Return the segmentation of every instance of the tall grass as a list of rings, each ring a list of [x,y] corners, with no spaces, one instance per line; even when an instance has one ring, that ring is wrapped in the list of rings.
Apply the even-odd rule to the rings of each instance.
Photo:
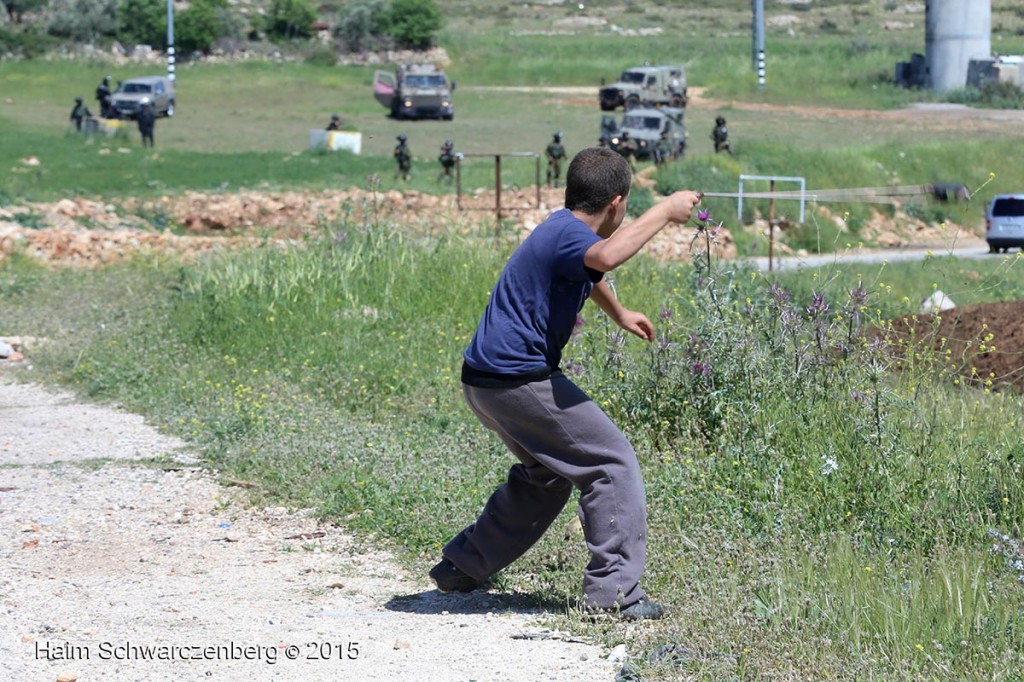
[[[622,300],[655,318],[660,337],[651,345],[629,342],[594,309],[584,309],[582,331],[566,351],[566,368],[631,435],[643,463],[651,502],[651,556],[647,588],[675,608],[671,621],[632,635],[634,651],[681,639],[692,653],[685,669],[697,679],[764,674],[806,677],[827,668],[839,679],[888,678],[1008,679],[1024,648],[1019,576],[993,547],[993,532],[1018,538],[1024,503],[1019,440],[1021,397],[957,384],[944,357],[875,342],[861,332],[917,305],[900,291],[929,287],[937,276],[961,277],[962,264],[943,259],[865,269],[765,276],[698,260],[697,268],[636,261],[612,278]],[[291,250],[267,247],[185,267],[147,260],[99,273],[45,272],[18,258],[3,267],[0,290],[8,326],[69,340],[39,352],[35,364],[98,397],[117,398],[204,447],[215,465],[233,478],[252,481],[255,496],[307,507],[408,548],[413,564],[427,564],[451,534],[472,519],[511,462],[501,445],[474,422],[459,398],[459,358],[511,243],[409,238],[374,224],[341,223]],[[499,582],[547,604],[572,604],[586,550],[552,532]],[[1013,259],[973,263],[982,278],[1020,291],[1021,274]],[[649,675],[670,678],[678,672],[666,662],[649,664]],[[599,638],[619,636],[572,620],[571,625]],[[1000,294],[991,286],[978,299]]]

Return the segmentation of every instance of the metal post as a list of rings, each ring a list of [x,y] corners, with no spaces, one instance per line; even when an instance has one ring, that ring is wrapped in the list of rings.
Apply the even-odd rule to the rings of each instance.
[[[769,228],[769,244],[768,267],[768,271],[771,272],[773,267],[773,253],[774,231],[774,208],[775,202],[774,197],[770,199],[769,206],[769,216],[768,220]],[[770,181],[770,193],[774,194],[775,190],[775,181],[774,179]]]
[[[758,85],[762,90],[765,86],[766,62],[765,54],[764,0],[753,0],[754,10],[753,26],[754,30],[753,60],[758,79]]]
[[[536,192],[537,206],[540,207],[541,203],[541,196],[540,173],[541,173],[540,166],[540,159],[539,155],[535,157],[535,182]]]
[[[457,155],[456,160],[456,201],[458,210],[462,211],[461,200],[461,160]]]
[[[500,237],[502,215],[501,217],[501,155],[496,153],[495,158],[496,184],[496,235]]]
[[[175,58],[174,35],[174,19],[173,0],[167,0],[167,66],[168,78],[171,82],[175,80]]]

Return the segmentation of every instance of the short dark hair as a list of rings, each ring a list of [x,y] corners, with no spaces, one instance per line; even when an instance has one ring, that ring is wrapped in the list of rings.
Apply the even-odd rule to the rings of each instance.
[[[569,166],[566,178],[565,207],[571,211],[580,211],[589,215],[597,214],[617,196],[628,197],[632,178],[632,171],[627,160],[617,152],[605,147],[589,147],[576,154]]]

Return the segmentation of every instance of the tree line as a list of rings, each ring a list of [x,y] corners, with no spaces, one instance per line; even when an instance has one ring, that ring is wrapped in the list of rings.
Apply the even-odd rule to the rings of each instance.
[[[228,0],[192,0],[188,6],[174,12],[174,42],[178,54],[209,53],[220,40],[289,42],[309,40],[317,31],[328,30],[332,37],[332,47],[341,52],[360,52],[391,48],[424,49],[432,47],[443,24],[443,17],[433,0],[349,0],[335,5],[325,4],[314,5],[310,0],[268,0],[262,13],[244,13],[229,4]],[[62,42],[94,44],[117,41],[124,45],[149,45],[157,50],[167,47],[167,0],[0,0],[4,11],[0,11],[0,58],[4,53],[32,57]]]

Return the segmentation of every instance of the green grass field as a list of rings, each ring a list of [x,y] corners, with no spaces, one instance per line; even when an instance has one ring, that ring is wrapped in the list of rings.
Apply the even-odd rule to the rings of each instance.
[[[584,308],[582,332],[566,350],[566,367],[634,441],[647,480],[651,548],[646,589],[672,609],[668,620],[638,628],[585,621],[573,607],[587,550],[554,531],[498,578],[497,586],[556,608],[550,624],[605,645],[627,642],[644,680],[1020,680],[1024,662],[1024,573],[1004,536],[1020,544],[1024,505],[1021,395],[992,386],[971,387],[949,368],[970,359],[917,350],[894,354],[859,333],[914,310],[922,295],[940,287],[960,304],[1024,298],[1021,260],[1010,256],[968,262],[940,256],[917,263],[845,266],[767,275],[726,263],[667,266],[641,256],[612,277],[622,301],[657,320],[657,342],[626,341],[593,307]],[[308,507],[399,553],[413,570],[425,573],[448,538],[471,521],[509,466],[511,458],[461,403],[457,368],[494,280],[514,244],[485,231],[420,239],[390,226],[339,221],[290,250],[255,249],[189,264],[154,256],[95,270],[50,269],[17,254],[0,264],[0,332],[51,338],[32,355],[32,378],[70,385],[92,399],[119,401],[186,439],[226,476],[253,482],[252,501]],[[578,15],[568,6],[543,9],[466,0],[444,3],[458,108],[454,123],[390,121],[369,94],[372,69],[303,64],[187,65],[180,70],[180,114],[158,123],[156,153],[143,153],[135,138],[90,141],[67,132],[67,112],[76,93],[88,96],[101,75],[134,75],[96,63],[0,62],[0,205],[72,195],[146,196],[200,189],[362,186],[372,174],[391,187],[393,137],[407,130],[414,153],[428,164],[410,186],[436,192],[435,151],[448,136],[465,152],[540,151],[553,130],[565,130],[570,152],[597,136],[596,82],[643,57],[672,62],[677,33],[641,39],[578,31],[539,35]],[[992,122],[965,127],[835,114],[858,106],[876,112],[907,106],[923,94],[897,91],[878,78],[913,48],[907,33],[880,29],[883,2],[821,3],[816,10],[787,9],[816,30],[771,32],[776,76],[764,93],[752,82],[742,0],[726,0],[707,12],[666,0],[595,9],[629,29],[659,21],[684,37],[691,83],[729,106],[690,109],[692,155],[655,176],[658,189],[733,190],[738,173],[804,175],[819,188],[956,180],[984,189],[972,204],[930,208],[933,218],[975,225],[985,196],[1024,187],[1024,128]],[[304,151],[307,130],[323,126],[332,110],[355,122],[367,144],[360,157]],[[738,155],[716,159],[705,136],[720,109],[729,116]],[[1024,52],[1012,3],[997,3],[1001,50]],[[690,653],[683,663],[643,661],[665,643],[683,643]],[[511,90],[510,86],[595,87],[595,96]],[[707,204],[731,229],[735,207],[723,201]],[[851,205],[852,238],[866,209]],[[489,170],[475,167],[473,179],[486,186]],[[33,154],[41,166],[19,163]]]

